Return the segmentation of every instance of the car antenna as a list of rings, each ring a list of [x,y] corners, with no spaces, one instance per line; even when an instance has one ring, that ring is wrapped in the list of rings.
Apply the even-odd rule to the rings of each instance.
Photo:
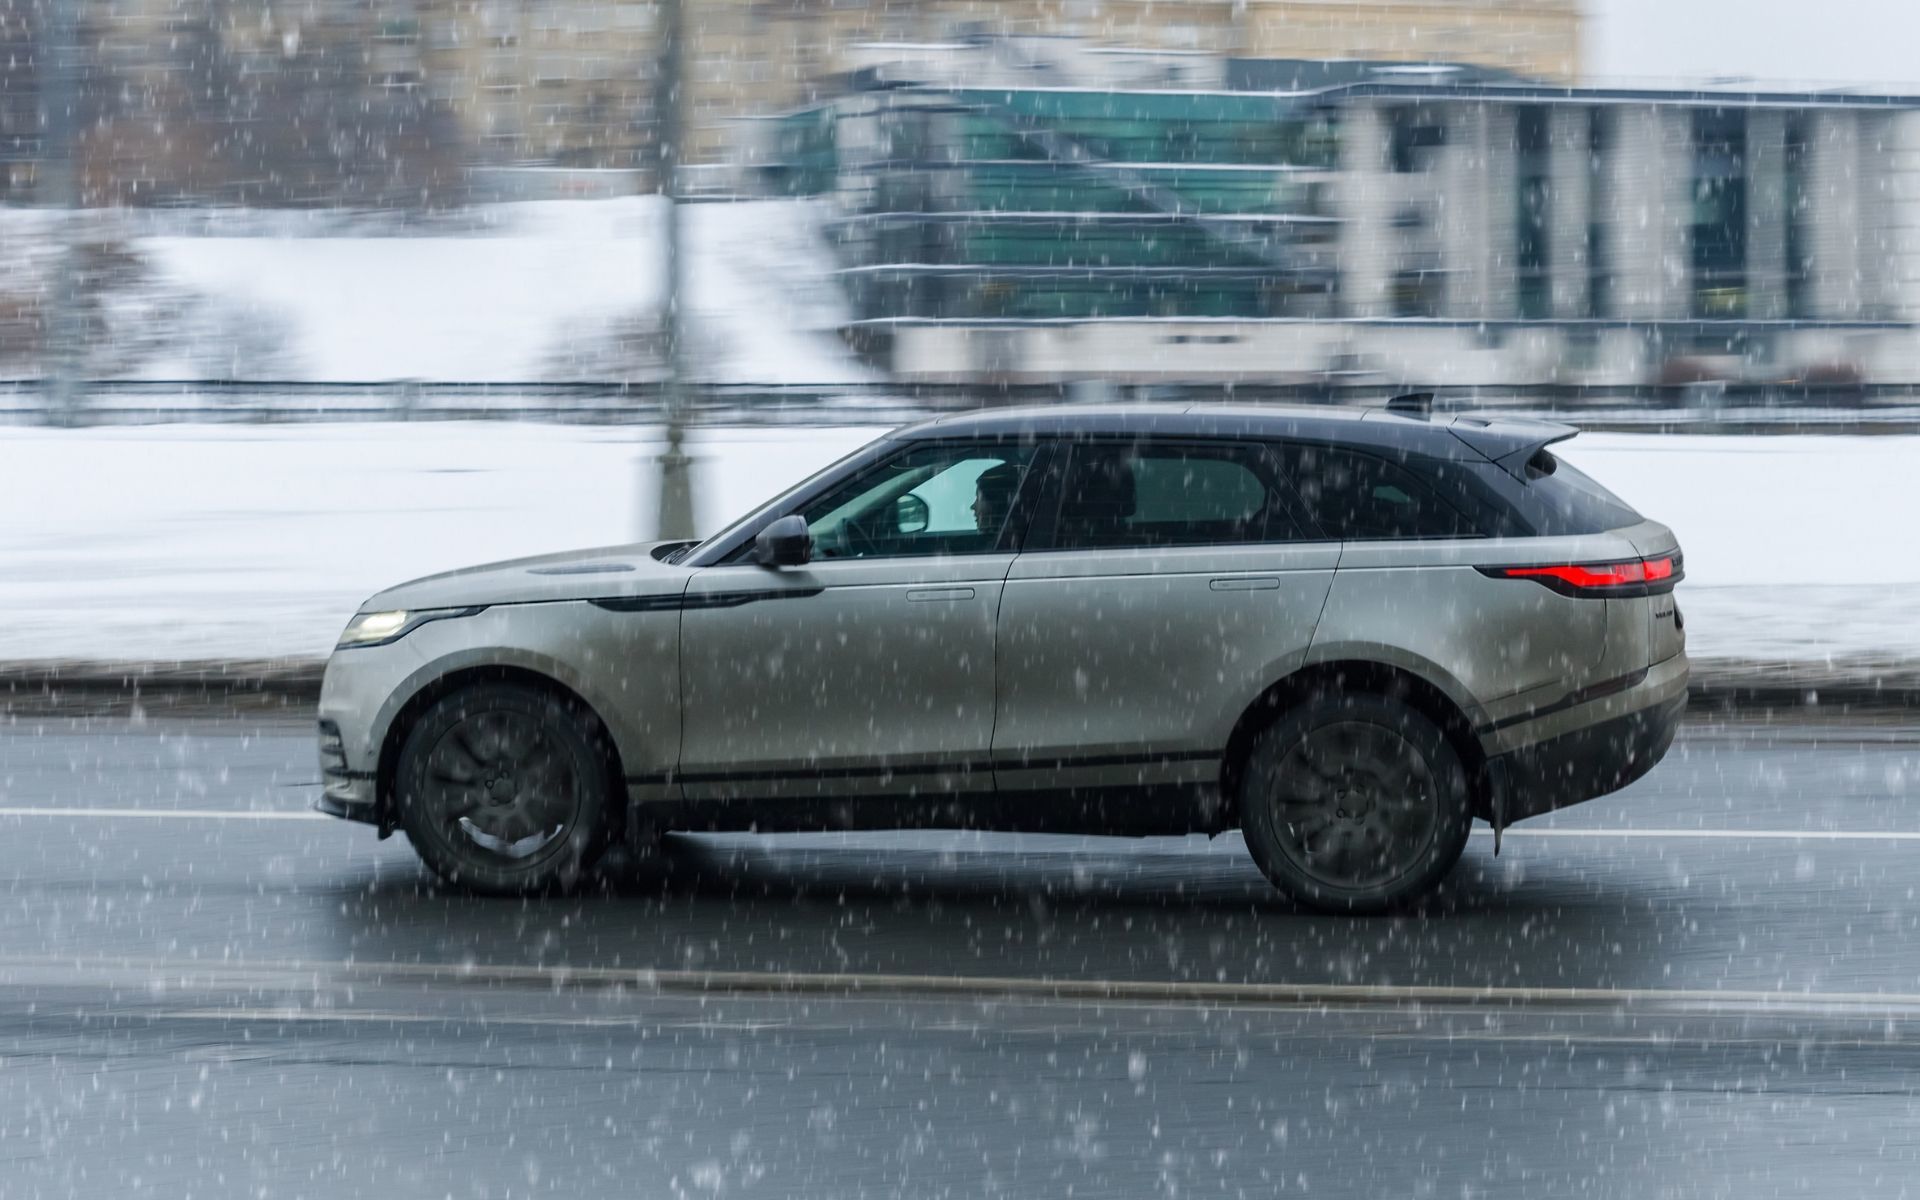
[[[1431,415],[1435,393],[1429,391],[1408,393],[1397,395],[1388,400],[1385,407],[1387,411],[1399,414],[1413,416],[1426,416]]]

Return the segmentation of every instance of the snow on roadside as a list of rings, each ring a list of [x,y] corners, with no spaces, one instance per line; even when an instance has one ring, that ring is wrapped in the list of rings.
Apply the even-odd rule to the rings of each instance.
[[[368,594],[406,578],[477,562],[556,549],[631,541],[650,526],[652,429],[459,422],[113,427],[72,430],[0,427],[0,660],[249,658],[324,655],[347,616]],[[1813,660],[1870,655],[1920,660],[1920,560],[1905,552],[1919,507],[1910,489],[1920,470],[1920,437],[1802,438],[1588,434],[1563,447],[1567,457],[1679,532],[1690,574],[1681,594],[1695,657]],[[692,448],[701,464],[702,525],[711,529],[878,434],[875,428],[718,428],[701,431]]]
[[[287,331],[270,377],[320,381],[430,380],[516,382],[556,377],[567,360],[595,357],[595,344],[626,322],[658,311],[662,206],[653,196],[609,200],[504,203],[470,210],[466,224],[408,232],[328,227],[303,236],[280,236],[236,218],[237,235],[216,223],[193,236],[151,231],[131,239],[154,263],[160,284],[254,315],[270,329]],[[871,378],[834,332],[848,315],[833,279],[831,257],[817,230],[818,209],[804,200],[687,205],[689,344],[705,358],[694,366],[699,377],[730,383],[845,383]],[[174,356],[148,364],[148,378],[197,378],[200,363],[226,360],[216,342],[230,335],[231,322],[187,328]]]
[[[138,660],[323,656],[355,607],[371,593],[404,579],[486,560],[635,540],[651,523],[650,459],[660,451],[652,429],[459,422],[455,423],[110,427],[71,431],[0,426],[0,659]],[[823,466],[879,431],[724,430],[695,440],[709,496],[757,496]],[[708,526],[723,522],[717,508],[700,514]]]
[[[1686,558],[1687,579],[1679,594],[1694,658],[1821,663],[1839,660],[1920,661],[1920,557],[1910,551],[1920,519],[1920,438],[1909,436],[1700,436],[1591,433],[1555,448],[1641,511],[1674,527]]]

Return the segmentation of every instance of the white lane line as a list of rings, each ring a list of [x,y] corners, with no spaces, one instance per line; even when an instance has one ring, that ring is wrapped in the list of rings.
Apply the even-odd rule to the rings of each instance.
[[[1604,838],[1826,841],[1920,841],[1920,832],[1896,831],[1644,828],[1580,828],[1544,827],[1540,828],[1508,828],[1504,834],[1504,838]],[[1476,828],[1475,836],[1492,837],[1492,829]]]
[[[250,810],[111,807],[0,806],[0,817],[118,819],[296,821],[336,819],[311,810]]]
[[[514,1025],[593,1028],[635,1028],[754,1033],[794,1027],[792,1022],[784,1020],[748,1021],[705,1020],[691,1021],[664,1020],[642,1016],[552,1016],[521,1014],[463,1013],[423,1013],[392,1011],[326,1009],[285,1006],[265,1008],[246,1007],[140,1011],[159,1019],[272,1022],[468,1025],[480,1026]]]
[[[1504,838],[1724,839],[1729,840],[1837,841],[1877,841],[1900,842],[1920,841],[1920,831],[1813,830],[1751,829],[1626,828],[1519,827],[1506,829]],[[48,818],[279,821],[333,821],[337,818],[311,810],[167,809],[162,808],[106,807],[0,806],[0,818]],[[1472,832],[1479,837],[1492,837],[1491,829],[1479,827]]]
[[[858,1034],[873,1027],[844,1021],[748,1020],[682,1020],[645,1016],[565,1016],[501,1012],[479,1013],[437,1013],[282,1006],[278,1007],[212,1007],[172,1010],[129,1009],[117,1015],[156,1020],[293,1024],[431,1025],[479,1028],[536,1027],[628,1030],[656,1035],[674,1032],[762,1034],[769,1031]],[[1684,1033],[1662,1028],[1627,1034],[1604,1033],[1578,1027],[1561,1030],[1527,1030],[1377,1027],[1311,1028],[1302,1025],[1277,1032],[1279,1037],[1406,1043],[1535,1044],[1557,1046],[1632,1046],[1659,1050],[1710,1044],[1716,1048],[1738,1047],[1776,1049],[1787,1043],[1815,1043],[1821,1050],[1862,1049],[1885,1053],[1920,1049],[1920,1041],[1894,1036],[1806,1037],[1797,1031],[1774,1036],[1725,1036],[1715,1032]],[[993,1030],[1045,1034],[1079,1026],[1017,1024],[998,1028],[987,1021],[914,1021],[910,1025],[916,1035],[944,1034],[976,1038]],[[1174,1039],[1185,1043],[1194,1033],[1188,1028],[1133,1028],[1120,1035],[1132,1041]],[[1238,1005],[1213,1010],[1247,1013],[1262,1009]],[[1130,1009],[1175,1007],[1160,1005],[1125,1005]],[[1262,1006],[1268,1012],[1291,1010],[1280,1006]],[[843,999],[856,1003],[867,998],[851,995]],[[890,1009],[898,1010],[899,1000],[887,1000]]]

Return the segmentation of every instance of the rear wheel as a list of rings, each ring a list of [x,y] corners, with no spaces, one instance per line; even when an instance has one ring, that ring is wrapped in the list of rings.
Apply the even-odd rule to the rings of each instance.
[[[450,693],[426,710],[409,731],[398,758],[394,794],[399,822],[422,859],[446,881],[488,893],[519,894],[569,885],[598,858],[608,843],[618,779],[597,723],[576,706],[539,691],[510,684],[481,684]]]
[[[1452,869],[1464,850],[1472,819],[1466,771],[1440,727],[1404,702],[1385,696],[1320,694],[1282,716],[1256,737],[1241,777],[1238,800],[1244,834],[1253,858],[1272,882],[1298,900],[1326,911],[1381,912],[1425,895]]]

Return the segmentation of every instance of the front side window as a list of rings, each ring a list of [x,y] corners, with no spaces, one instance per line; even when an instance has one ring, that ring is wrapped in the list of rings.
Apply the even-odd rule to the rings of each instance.
[[[1104,549],[1252,543],[1297,540],[1301,535],[1265,454],[1258,447],[1238,444],[1190,445],[1145,443],[1075,445],[1060,484],[1059,502],[1050,543],[1056,549]]]
[[[1372,455],[1336,447],[1301,446],[1289,448],[1292,483],[1325,535],[1342,540],[1395,540],[1474,537],[1483,535],[1469,518],[1439,495],[1411,469]]]
[[[1033,445],[971,443],[914,445],[860,473],[800,509],[813,534],[816,560],[986,553],[999,548],[1017,496],[1035,452]]]

